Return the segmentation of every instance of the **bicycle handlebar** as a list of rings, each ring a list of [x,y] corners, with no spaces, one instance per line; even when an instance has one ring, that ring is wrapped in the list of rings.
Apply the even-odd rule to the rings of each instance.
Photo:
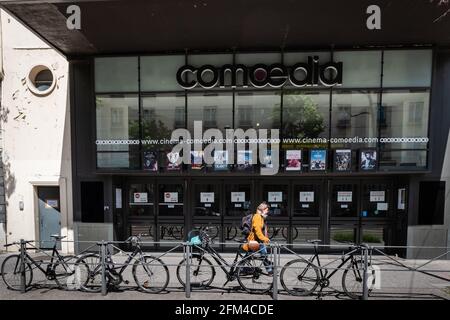
[[[19,245],[22,243],[19,241],[15,241],[17,242],[13,242],[9,244],[5,244],[4,247],[8,247],[14,245]],[[32,240],[26,240],[22,242],[26,243],[24,244],[35,242]]]

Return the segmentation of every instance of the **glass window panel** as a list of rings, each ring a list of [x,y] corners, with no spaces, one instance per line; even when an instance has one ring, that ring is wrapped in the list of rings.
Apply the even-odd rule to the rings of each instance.
[[[313,216],[318,217],[319,215],[320,191],[320,186],[316,184],[305,184],[303,185],[298,185],[294,186],[294,209],[293,213],[294,217],[309,217]]]
[[[127,169],[140,169],[140,164],[139,153],[117,152],[97,152],[97,168],[104,168]]]
[[[96,98],[96,118],[97,148],[98,151],[124,151],[137,152],[139,148],[139,114],[138,99],[137,95],[118,95],[98,95]]]
[[[373,227],[369,228],[363,228],[362,231],[362,243],[368,244],[370,246],[384,247],[387,241],[387,239],[389,235],[389,228],[387,227]]]
[[[251,53],[247,54],[236,54],[236,64],[241,64],[245,65],[249,67],[253,66],[257,64],[264,64],[269,65],[275,63],[281,63],[281,54],[279,53]]]
[[[289,67],[297,63],[307,63],[308,61],[308,57],[311,56],[311,57],[318,56],[319,58],[320,64],[326,63],[330,61],[331,56],[331,52],[289,52],[284,54],[284,64]]]
[[[432,50],[386,50],[384,53],[383,78],[383,87],[404,87],[431,86],[432,59]]]
[[[346,244],[350,242],[351,243],[356,243],[356,229],[350,227],[340,226],[332,226],[330,229],[330,244],[333,245],[340,245],[344,243]]]
[[[359,142],[358,138],[364,139],[367,138],[377,138],[377,121],[378,99],[378,93],[371,91],[337,91],[333,91],[332,103],[332,112],[331,143],[334,148],[351,148],[355,149],[361,147],[376,147],[376,139],[369,140]]]
[[[205,54],[201,55],[188,55],[188,64],[193,66],[195,67],[199,67],[205,65],[212,65],[216,67],[220,67],[223,65],[228,64],[232,64],[233,62],[233,55],[231,54]]]
[[[408,170],[412,170],[418,168],[424,169],[427,165],[427,155],[428,151],[424,150],[397,150],[395,151],[382,151],[381,154],[380,165],[380,169],[388,169],[390,168],[398,170],[401,169]]]
[[[152,242],[156,240],[155,235],[156,226],[153,224],[146,222],[148,223],[142,223],[136,222],[138,223],[131,222],[130,228],[131,230],[130,235],[134,236],[138,236],[141,234],[146,234],[143,236],[141,236],[141,241],[145,243],[146,242]],[[152,246],[152,244],[144,244],[145,247]]]
[[[332,194],[332,200],[331,217],[357,217],[357,196],[358,198],[357,189],[357,184],[339,184],[333,185]]]
[[[226,216],[238,217],[242,218],[251,208],[251,184],[228,184],[225,186],[226,200],[226,208],[225,212]]]
[[[167,56],[147,56],[141,57],[141,91],[170,91],[183,90],[178,84],[176,78],[176,74],[179,68],[185,64],[185,55],[171,55]]]
[[[267,233],[270,240],[274,242],[281,243],[287,243],[288,237],[289,226],[287,225],[275,225],[273,221],[268,223],[267,227],[268,227]]]
[[[129,213],[130,217],[145,217],[154,215],[154,188],[153,184],[131,184],[129,188],[129,197],[128,195],[129,202]]]
[[[343,63],[343,82],[342,87],[352,88],[369,87],[380,87],[381,79],[381,51],[358,51],[346,52],[338,51],[334,53],[334,61]]]
[[[160,184],[159,187],[159,216],[183,216],[183,209],[184,199],[183,184]]]
[[[389,91],[383,92],[382,105],[380,112],[380,124],[381,138],[386,138],[381,140],[381,147],[385,149],[426,149],[427,145],[426,140],[428,137],[429,101],[429,91],[409,91]],[[417,138],[415,139],[400,139],[402,138]]]
[[[232,128],[233,124],[232,114],[233,116],[233,106],[232,93],[206,93],[200,94],[188,94],[188,128],[192,135],[194,132],[194,121],[203,121],[203,131],[212,128],[216,128],[221,130],[224,138],[225,138],[225,129]]]
[[[381,183],[379,184],[364,184],[363,188],[362,201],[362,208],[361,217],[386,217],[392,209],[393,203],[391,197],[391,189],[389,185]]]
[[[250,128],[259,129],[280,129],[280,113],[281,97],[278,92],[240,92],[236,94],[235,106],[236,104],[235,115],[235,127],[245,130]]]
[[[220,194],[219,185],[215,184],[203,184],[205,185],[196,184],[194,190],[195,188],[195,209],[194,213],[195,217],[205,217],[209,219],[220,218]]]
[[[143,145],[144,149],[150,149],[157,148],[160,150],[171,150],[173,145],[167,142],[171,139],[171,137],[173,130],[185,127],[185,98],[184,94],[156,94],[143,97],[142,100],[142,115]]]
[[[184,240],[185,238],[185,229],[183,224],[179,223],[175,223],[170,224],[163,224],[159,225],[158,232],[159,230],[159,239],[162,243],[159,245],[162,247],[169,247],[173,248],[176,244],[178,244]]]
[[[319,239],[319,227],[315,226],[308,226],[304,225],[306,226],[293,226],[292,229],[292,243],[310,244],[308,241]]]
[[[114,57],[110,58],[95,58],[95,86],[96,92],[137,92],[139,87],[138,82],[138,57]]]
[[[284,217],[288,216],[287,203],[288,205],[288,187],[285,185],[263,185],[263,200],[269,203],[270,212],[269,214],[271,218],[280,217]]]
[[[307,138],[312,139],[323,138],[328,139],[329,117],[329,107],[330,101],[329,91],[308,91],[295,90],[287,91],[283,96],[283,139],[300,139]],[[283,148],[293,149],[311,146],[311,140],[301,141],[288,141],[284,140]],[[315,145],[322,146],[327,146],[326,141],[322,144],[320,140],[313,140],[316,141]]]

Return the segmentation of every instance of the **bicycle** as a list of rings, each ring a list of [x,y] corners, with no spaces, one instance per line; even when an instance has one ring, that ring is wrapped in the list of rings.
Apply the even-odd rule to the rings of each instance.
[[[36,269],[40,270],[45,276],[47,280],[55,281],[58,287],[62,289],[68,289],[72,287],[71,278],[74,274],[73,262],[75,262],[76,257],[71,255],[63,256],[60,254],[57,248],[57,243],[66,237],[65,236],[51,235],[55,242],[50,255],[32,245],[33,248],[27,248],[26,245],[31,244],[33,240],[24,241],[25,245],[24,260],[25,284],[25,288],[30,287],[33,279],[33,270]],[[6,258],[3,262],[1,268],[2,278],[7,287],[12,290],[19,291],[21,290],[21,254],[14,254]],[[35,249],[45,254],[45,256],[31,258],[27,251],[29,249]],[[7,247],[14,245],[20,245],[20,242],[12,242],[14,243],[4,245]],[[51,258],[45,269],[43,266],[48,258]]]
[[[342,257],[342,261],[338,267],[330,273],[321,266],[317,248],[317,244],[322,240],[312,240],[307,242],[314,243],[314,254],[307,260],[301,257],[287,262],[283,267],[280,273],[280,281],[283,287],[289,294],[297,296],[306,296],[312,294],[320,285],[319,299],[323,289],[329,286],[331,277],[346,264],[348,263],[344,271],[342,278],[342,284],[344,292],[350,297],[354,299],[358,299],[362,297],[363,288],[364,258],[358,258],[357,252],[362,252],[366,245],[354,245],[350,247],[350,252],[346,254],[346,258]],[[375,278],[373,274],[372,283],[375,283]],[[312,264],[316,259],[317,265]],[[372,263],[368,261],[368,267]],[[373,289],[370,287],[369,292]]]
[[[124,280],[122,274],[134,259],[132,274],[136,284],[141,290],[151,293],[159,293],[166,289],[169,282],[169,272],[168,268],[164,262],[158,258],[144,254],[141,248],[141,237],[149,235],[143,234],[136,236],[131,236],[124,242],[134,246],[134,251],[130,254],[127,253],[128,259],[122,264],[114,264],[110,247],[111,242],[107,242],[105,262],[107,286],[112,286],[116,288],[122,283],[129,284],[129,280]],[[81,257],[76,261],[75,266],[80,273],[80,289],[87,292],[100,292],[102,287],[102,266],[101,255],[94,253],[89,253]]]
[[[205,231],[205,227],[190,233],[190,240],[197,233],[201,241],[201,245],[193,245],[199,251],[191,254],[190,281],[191,287],[202,288],[206,288],[210,286],[214,279],[216,274],[216,270],[210,261],[204,255],[208,253],[220,267],[226,275],[226,281],[223,285],[223,287],[229,282],[237,280],[242,288],[249,293],[256,293],[263,294],[269,292],[272,286],[273,275],[265,270],[269,264],[266,257],[260,256],[259,251],[253,252],[247,252],[242,249],[242,244],[231,265],[211,246],[211,239]],[[179,282],[185,287],[186,267],[186,257],[178,265],[176,271]]]
[[[275,227],[269,227],[268,230],[268,236],[271,240],[277,236],[281,229],[281,234],[286,241],[288,240],[288,227],[283,227],[279,228]],[[298,236],[298,231],[296,228],[292,228],[292,240],[295,240]]]

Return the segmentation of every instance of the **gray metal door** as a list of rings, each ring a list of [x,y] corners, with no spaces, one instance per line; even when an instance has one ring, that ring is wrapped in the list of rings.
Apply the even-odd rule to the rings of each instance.
[[[40,248],[51,248],[54,244],[54,240],[50,235],[60,235],[61,231],[61,219],[60,208],[59,187],[38,187],[39,211],[40,235]],[[60,249],[60,242],[58,245],[58,249]]]

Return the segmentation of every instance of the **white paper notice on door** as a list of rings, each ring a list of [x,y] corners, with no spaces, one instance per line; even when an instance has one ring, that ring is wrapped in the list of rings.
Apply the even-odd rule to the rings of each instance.
[[[268,192],[268,202],[282,202],[282,192]]]
[[[121,209],[122,207],[122,189],[118,188],[114,189],[116,190],[116,198],[115,196],[116,204],[116,209]]]
[[[214,192],[201,192],[200,195],[200,202],[203,203],[214,203]]]
[[[245,192],[231,192],[231,202],[235,203],[236,202],[245,202]]]
[[[370,191],[370,202],[384,202],[385,200],[385,191]]]
[[[137,192],[139,193],[134,193],[134,203],[147,203],[148,201],[148,194],[145,192]]]
[[[388,203],[377,203],[377,210],[382,211],[387,211],[388,209]]]
[[[165,192],[164,195],[164,202],[167,203],[178,203],[178,192]]]
[[[352,191],[338,191],[337,198],[337,202],[352,202]]]
[[[314,192],[300,192],[300,197],[299,195],[300,202],[314,202]]]

